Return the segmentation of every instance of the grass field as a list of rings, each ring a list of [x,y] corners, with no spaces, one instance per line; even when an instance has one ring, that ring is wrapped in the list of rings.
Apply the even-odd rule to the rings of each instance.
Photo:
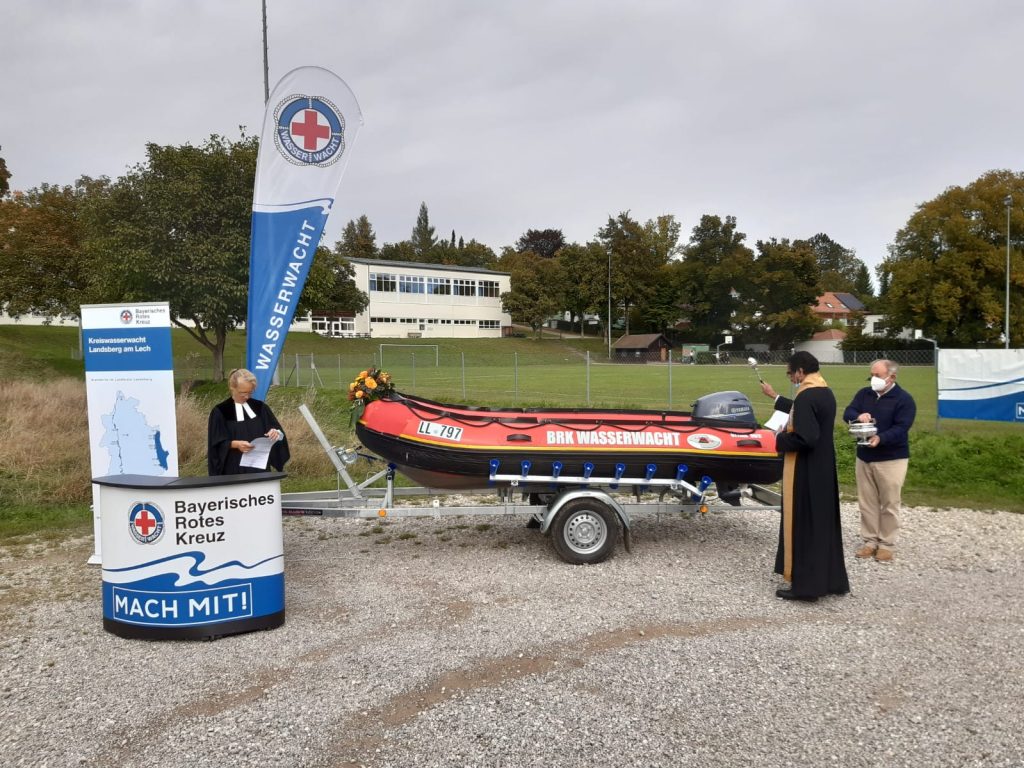
[[[360,370],[380,362],[381,353],[400,390],[441,401],[488,405],[622,407],[687,410],[697,397],[714,391],[737,390],[749,396],[762,420],[770,414],[771,402],[762,395],[755,373],[748,365],[608,365],[604,340],[591,338],[423,340],[422,345],[438,344],[436,365],[434,348],[384,347],[380,344],[408,340],[336,340],[295,332],[288,337],[282,357],[283,385],[272,388],[268,400],[285,425],[294,449],[285,491],[333,488],[337,484],[331,466],[295,409],[307,402],[333,445],[354,444],[347,403],[347,384]],[[89,477],[83,374],[76,327],[0,326],[0,395],[10,395],[0,400],[0,464],[0,535],[13,535],[87,520]],[[912,433],[912,458],[904,498],[910,504],[999,508],[1024,512],[1024,428],[1021,424],[944,420],[937,425],[936,383],[934,367],[903,366],[899,380],[918,403],[918,418]],[[209,353],[182,330],[173,330],[176,382],[192,384],[191,393],[178,404],[179,474],[205,474],[205,416],[214,403],[226,396],[223,383],[210,382]],[[58,457],[19,449],[37,439],[46,421],[53,386],[65,387],[59,398],[76,401],[64,419],[72,452]],[[840,412],[866,380],[868,366],[831,365],[821,371],[835,392]],[[844,425],[836,422],[840,482],[846,495],[854,495],[854,449]],[[783,365],[761,365],[760,374],[782,394],[791,393]],[[245,335],[230,335],[225,358],[228,369],[243,364]]]

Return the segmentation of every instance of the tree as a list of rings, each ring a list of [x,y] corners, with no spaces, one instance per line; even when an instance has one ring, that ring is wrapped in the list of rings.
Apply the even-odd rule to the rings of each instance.
[[[436,246],[430,254],[441,257],[434,263],[442,263],[460,266],[490,268],[495,264],[497,258],[492,249],[488,246],[473,239],[466,243],[460,238],[459,246],[455,247],[447,247],[440,255]]]
[[[366,215],[362,214],[357,220],[351,220],[347,223],[342,235],[342,239],[336,242],[334,248],[334,253],[345,259],[357,258],[368,259],[378,258],[378,250],[376,244],[376,237],[371,224]]]
[[[1007,211],[1004,201],[1008,194],[1015,200],[1024,200],[1024,174],[1004,170],[987,172],[966,187],[952,186],[934,199],[922,204],[898,233],[882,268],[890,279],[885,296],[886,322],[890,327],[916,327],[945,347],[971,347],[988,344],[1001,346],[1006,295]],[[1017,247],[1012,252],[1010,295],[1010,343],[1020,345],[1024,336],[1024,262]],[[1024,230],[1024,212],[1011,208],[1011,249]]]
[[[569,311],[573,317],[579,319],[580,335],[584,334],[584,315],[600,308],[605,302],[607,283],[607,255],[602,245],[595,240],[584,246],[573,243],[561,247],[556,258],[559,265],[562,281],[559,308]]]
[[[313,311],[334,314],[356,314],[364,310],[369,304],[369,296],[356,286],[353,266],[337,252],[320,246],[316,252],[300,301],[296,307],[297,312]]]
[[[815,253],[806,241],[772,240],[758,241],[755,268],[746,286],[749,296],[744,305],[746,336],[766,342],[774,349],[789,348],[796,342],[810,337],[819,326],[819,321],[812,311],[819,293],[819,269]]]
[[[609,217],[607,224],[598,231],[597,238],[611,258],[613,307],[621,303],[628,319],[631,306],[645,304],[654,294],[659,267],[666,263],[675,248],[675,241],[670,242],[672,230],[672,217],[663,217],[665,221],[641,225],[625,211],[614,218]],[[678,237],[678,226],[674,230]]]
[[[806,244],[815,255],[820,273],[821,290],[856,293],[855,288],[860,268],[865,266],[861,260],[857,258],[854,251],[843,247],[822,232],[804,241],[796,241],[793,245]]]
[[[724,221],[718,216],[705,214],[693,229],[688,244],[682,249],[683,259],[680,278],[680,289],[684,305],[684,318],[688,323],[694,340],[701,339],[711,343],[724,336],[723,331],[731,331],[737,321],[742,297],[752,295],[751,278],[755,271],[753,253],[744,243],[746,234],[736,231],[736,218],[728,215]]]
[[[11,174],[7,168],[6,163],[3,157],[0,157],[0,199],[6,196],[10,191],[9,181]]]
[[[421,202],[416,222],[410,240],[415,256],[415,261],[425,261],[430,251],[438,241],[434,235],[435,228],[430,225],[428,210],[425,202]]]
[[[413,245],[410,241],[401,241],[396,243],[385,243],[381,248],[378,255],[379,259],[390,261],[397,261],[414,262],[419,261]]]
[[[878,298],[881,299],[885,298],[887,294],[891,277],[889,269],[884,262],[876,267],[876,275],[878,279],[879,289],[878,294]]]
[[[89,303],[92,273],[84,245],[88,206],[91,198],[103,195],[109,180],[82,177],[72,186],[56,186],[46,185],[0,200],[0,273],[4,276],[0,284],[0,307],[13,316],[35,312],[50,318],[62,315],[78,317],[81,303]]]
[[[560,229],[548,229],[540,230],[528,229],[516,242],[515,249],[520,252],[530,251],[544,258],[553,258],[566,243],[563,233]]]
[[[861,263],[858,268],[857,275],[855,279],[852,292],[865,303],[869,303],[874,296],[870,273],[866,264]]]
[[[501,294],[501,300],[504,311],[509,313],[514,318],[529,325],[538,335],[543,324],[546,320],[561,309],[559,286],[560,282],[559,265],[555,261],[542,258],[528,251],[517,255],[510,273],[510,291]]]
[[[672,334],[685,315],[686,298],[682,283],[683,265],[682,261],[674,260],[659,267],[653,294],[641,311],[634,311],[633,325],[648,332]]]
[[[172,321],[212,352],[215,376],[223,378],[223,355],[227,331],[245,321],[247,312],[248,266],[252,192],[258,146],[257,138],[243,135],[236,142],[214,134],[200,147],[147,145],[147,159],[117,181],[95,209],[88,242],[100,281],[109,290],[109,301],[169,301]]]

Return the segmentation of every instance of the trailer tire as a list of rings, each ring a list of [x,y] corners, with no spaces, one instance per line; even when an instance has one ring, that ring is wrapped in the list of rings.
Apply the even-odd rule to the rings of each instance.
[[[613,554],[619,535],[619,521],[614,509],[597,499],[581,498],[567,502],[556,514],[550,529],[553,547],[558,555],[567,562],[575,564],[593,564],[601,562]]]

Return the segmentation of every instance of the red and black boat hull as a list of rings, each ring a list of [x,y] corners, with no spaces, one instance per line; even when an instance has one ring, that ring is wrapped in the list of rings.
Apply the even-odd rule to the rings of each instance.
[[[393,464],[411,480],[428,487],[450,489],[487,488],[493,475],[623,478],[624,482],[642,479],[684,479],[696,485],[706,475],[721,488],[751,483],[768,484],[780,480],[783,462],[775,449],[774,434],[752,423],[745,424],[698,417],[682,412],[477,408],[445,404],[404,396],[369,403],[355,429],[362,445]],[[555,481],[542,484],[548,490]]]

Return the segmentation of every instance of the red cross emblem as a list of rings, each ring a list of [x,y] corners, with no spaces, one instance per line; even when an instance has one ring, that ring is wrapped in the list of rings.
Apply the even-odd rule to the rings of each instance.
[[[133,539],[140,544],[150,544],[160,539],[164,531],[164,523],[163,514],[156,505],[151,502],[136,502],[131,508],[129,515],[129,530]]]
[[[316,109],[305,109],[295,117],[301,117],[301,122],[298,118],[290,124],[290,131],[295,142],[299,144],[301,138],[301,144],[304,150],[315,151],[326,145],[331,135],[331,127]]]
[[[140,514],[137,515],[134,523],[137,528],[141,532],[143,536],[148,536],[150,532],[156,525],[156,521],[147,510],[143,510]]]

